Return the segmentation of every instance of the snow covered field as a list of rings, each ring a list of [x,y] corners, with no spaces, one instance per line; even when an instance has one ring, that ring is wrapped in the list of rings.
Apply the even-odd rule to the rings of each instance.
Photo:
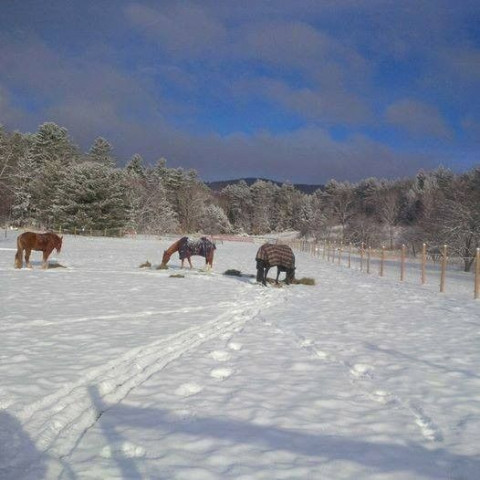
[[[478,480],[480,474],[480,303],[465,295],[441,294],[426,287],[346,269],[297,252],[297,277],[315,277],[316,286],[260,287],[251,278],[223,276],[227,268],[254,274],[256,244],[230,242],[218,245],[212,273],[184,270],[185,278],[170,278],[171,273],[180,273],[178,255],[172,257],[169,270],[139,269],[147,259],[157,267],[164,249],[171,243],[150,238],[120,239],[65,237],[62,254],[50,257],[68,268],[40,269],[41,253],[33,252],[34,269],[13,270],[16,234],[0,240],[0,474],[1,480],[80,479],[179,479],[191,480],[264,479]],[[193,257],[194,267],[201,268],[204,259]]]

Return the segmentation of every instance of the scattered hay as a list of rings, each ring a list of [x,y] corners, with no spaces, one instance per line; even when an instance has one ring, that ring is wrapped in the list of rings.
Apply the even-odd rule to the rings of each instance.
[[[48,263],[48,267],[47,267],[48,269],[57,268],[68,268],[63,265],[59,263],[53,262],[55,263]]]
[[[181,274],[172,274],[168,276],[171,278],[185,278],[185,275]]]
[[[241,277],[246,278],[256,278],[256,276],[252,274],[245,274],[241,273],[241,271],[234,269],[229,269],[224,272],[224,275]]]
[[[151,268],[151,263],[147,260],[147,261],[143,263],[138,267],[141,268]]]
[[[294,279],[293,284],[297,284],[306,285],[312,286],[315,285],[315,279],[307,277],[303,277],[299,279]]]
[[[240,276],[242,275],[240,271],[235,269],[229,269],[224,272],[224,275],[236,276]]]
[[[166,264],[161,264],[155,269],[160,270],[165,270],[169,268]]]
[[[315,285],[315,279],[306,277],[302,277],[304,278],[297,279],[295,278],[291,283],[291,284],[296,285],[307,285],[311,286]],[[267,283],[271,284],[276,287],[282,287],[286,285],[287,285],[285,280],[281,280],[277,283],[276,284],[275,279],[271,278],[266,278]]]

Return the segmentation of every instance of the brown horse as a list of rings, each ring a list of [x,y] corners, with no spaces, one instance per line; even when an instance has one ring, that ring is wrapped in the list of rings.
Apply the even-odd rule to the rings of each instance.
[[[23,264],[23,252],[25,252],[25,260],[27,268],[32,268],[30,261],[30,255],[32,250],[43,252],[43,261],[42,268],[48,268],[47,260],[53,249],[57,249],[58,254],[61,250],[63,237],[51,232],[45,233],[23,232],[17,239],[17,251],[15,257],[15,268],[22,268]]]
[[[189,239],[188,237],[183,237],[175,242],[166,250],[165,249],[160,267],[165,268],[173,253],[178,251],[181,262],[181,268],[184,268],[184,260],[187,259],[191,269],[193,267],[190,256],[197,255],[205,257],[206,265],[207,269],[212,268],[214,255],[214,251],[216,248],[215,244],[205,237],[201,237],[200,239],[196,240]]]

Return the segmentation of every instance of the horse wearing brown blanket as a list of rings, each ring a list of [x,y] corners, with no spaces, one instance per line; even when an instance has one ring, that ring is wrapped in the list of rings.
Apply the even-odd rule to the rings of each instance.
[[[295,257],[291,248],[286,245],[265,243],[261,246],[257,252],[256,257],[257,281],[263,283],[261,284],[266,285],[267,276],[268,272],[271,267],[277,266],[277,274],[275,282],[278,283],[280,272],[286,272],[286,283],[289,284],[294,280],[295,268]]]

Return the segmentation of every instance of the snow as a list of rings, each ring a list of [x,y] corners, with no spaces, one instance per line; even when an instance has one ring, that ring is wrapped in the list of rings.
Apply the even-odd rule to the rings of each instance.
[[[227,242],[218,244],[212,272],[202,271],[203,258],[193,257],[194,270],[180,270],[178,256],[173,256],[168,270],[157,270],[163,250],[172,242],[153,238],[117,239],[65,236],[62,254],[53,253],[49,262],[66,267],[41,270],[41,253],[32,253],[34,270],[13,268],[16,233],[0,240],[0,476],[1,480],[76,479],[182,479],[186,480],[265,479],[369,479],[373,480],[440,479],[475,480],[480,471],[480,302],[462,295],[439,293],[428,287],[349,269],[297,251],[297,277],[315,277],[316,286],[263,287],[247,276],[237,277],[222,275],[228,269],[255,274],[254,257],[259,244]],[[154,265],[149,269],[138,268],[147,259]]]

